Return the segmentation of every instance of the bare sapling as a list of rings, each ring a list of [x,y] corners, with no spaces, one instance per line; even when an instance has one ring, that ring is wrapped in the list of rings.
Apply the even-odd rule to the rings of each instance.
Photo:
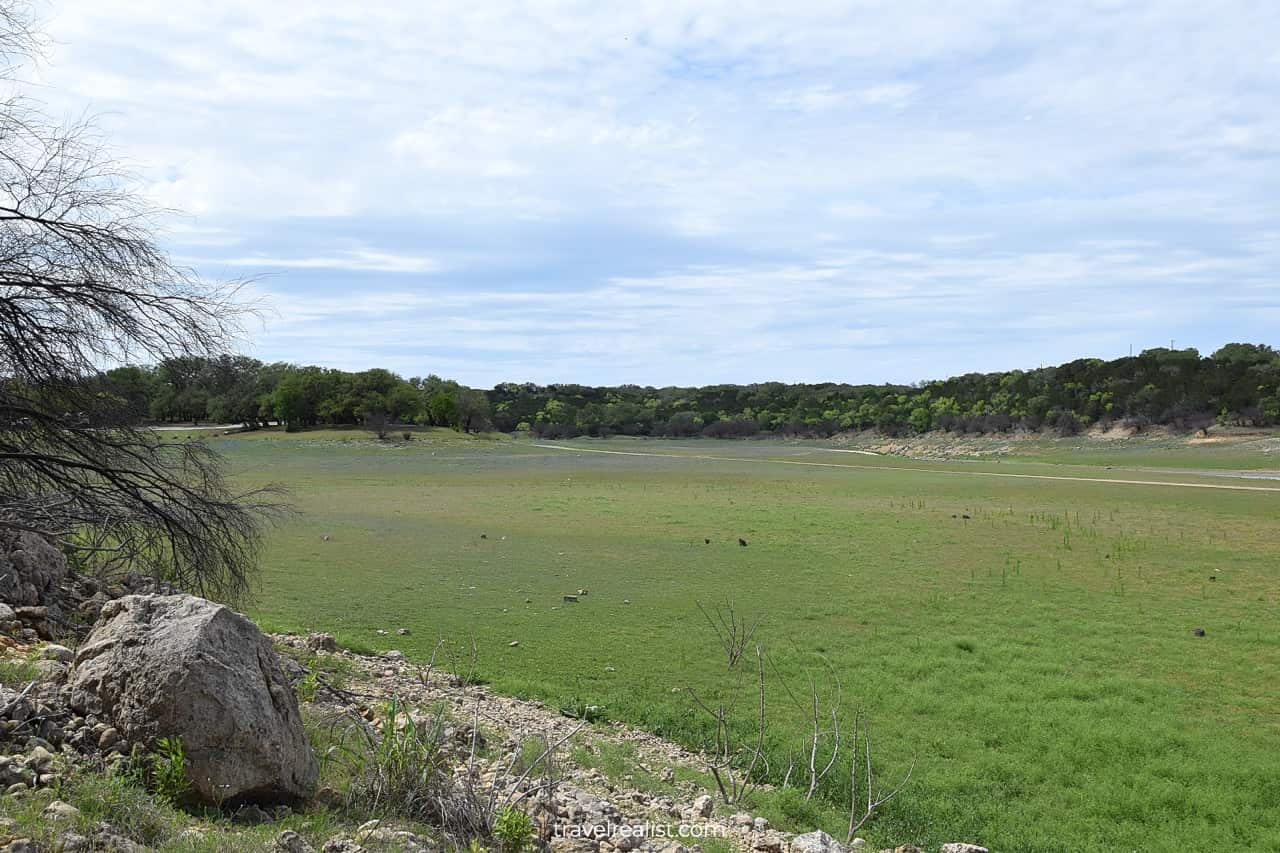
[[[710,611],[700,602],[694,602],[715,633],[726,655],[729,668],[734,668],[743,656],[754,636],[759,623],[758,619],[748,619],[737,614],[734,609],[732,602],[726,602],[723,606],[717,605]]]

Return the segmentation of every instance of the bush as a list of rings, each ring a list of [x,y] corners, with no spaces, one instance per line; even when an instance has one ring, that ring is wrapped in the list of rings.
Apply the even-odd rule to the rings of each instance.
[[[492,801],[479,792],[474,779],[454,779],[452,761],[446,753],[443,706],[429,719],[416,719],[401,701],[392,699],[383,706],[373,732],[359,728],[360,745],[353,749],[342,745],[329,748],[343,751],[350,762],[349,772],[352,778],[346,801],[348,811],[363,818],[367,815],[379,817],[393,816],[437,826],[460,845],[472,839],[489,837],[494,816]]]
[[[191,785],[187,775],[185,752],[181,739],[176,737],[160,738],[155,752],[152,757],[152,789],[158,798],[172,805],[179,805],[188,799],[191,789]]]
[[[503,853],[524,853],[532,844],[535,838],[535,829],[532,819],[524,812],[512,805],[507,805],[499,813],[494,823],[493,834]]]

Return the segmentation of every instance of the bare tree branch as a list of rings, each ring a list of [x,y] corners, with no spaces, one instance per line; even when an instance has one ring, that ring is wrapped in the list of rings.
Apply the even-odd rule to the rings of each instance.
[[[242,283],[208,283],[172,262],[156,241],[153,211],[86,120],[60,126],[14,90],[0,101],[0,530],[37,532],[58,540],[83,561],[103,571],[129,567],[207,596],[234,598],[246,593],[265,522],[281,509],[278,489],[237,492],[227,482],[220,458],[200,442],[163,441],[142,427],[102,379],[102,369],[126,361],[218,356],[228,353],[253,307],[242,300]],[[16,0],[0,0],[0,85],[13,86],[15,63],[40,50],[27,5]]]

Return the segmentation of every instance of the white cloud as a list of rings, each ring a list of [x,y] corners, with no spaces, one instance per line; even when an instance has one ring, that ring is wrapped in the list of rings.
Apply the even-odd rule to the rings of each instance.
[[[956,351],[1010,365],[1140,335],[1248,337],[1280,302],[1277,256],[1280,117],[1279,11],[1247,2],[1057,4],[985,0],[950,9],[920,0],[871,0],[865,4],[729,2],[612,5],[577,2],[422,4],[387,0],[360,5],[178,0],[60,0],[47,14],[54,45],[40,94],[57,111],[98,110],[114,144],[140,166],[147,193],[158,204],[188,211],[199,225],[168,231],[174,249],[209,270],[289,270],[276,295],[290,299],[264,346],[298,361],[440,358],[469,376],[548,375],[588,381],[615,369],[677,378],[681,370],[751,379],[779,370],[809,376],[836,353],[898,350],[902,362],[859,360],[860,379],[875,369],[930,375],[957,367]],[[360,280],[359,296],[332,293],[337,274]],[[429,274],[429,293],[404,290],[409,274]],[[1247,309],[1226,297],[1248,292]]]
[[[371,250],[362,249],[345,252],[339,255],[306,257],[276,257],[257,255],[225,258],[214,261],[204,259],[203,263],[262,269],[280,268],[302,270],[341,270],[386,273],[434,273],[440,269],[440,263],[430,258],[409,256]],[[201,263],[200,259],[186,259],[188,263]]]
[[[1035,365],[1092,354],[1118,356],[1133,342],[1143,348],[1176,337],[1188,344],[1215,345],[1223,341],[1183,331],[1223,302],[1220,281],[1237,281],[1239,299],[1274,304],[1265,283],[1278,255],[1261,253],[1227,259],[1157,247],[1107,254],[1082,244],[1070,251],[1006,254],[967,248],[965,254],[942,259],[926,253],[860,251],[830,254],[812,263],[761,266],[703,265],[656,275],[613,277],[584,290],[477,287],[318,296],[266,291],[280,318],[271,325],[272,344],[308,353],[328,353],[340,341],[343,367],[367,367],[387,358],[411,375],[439,370],[443,359],[466,381],[487,384],[504,380],[573,381],[565,366],[592,364],[595,381],[657,383],[748,381],[765,377],[796,380],[911,381],[932,375],[925,365],[939,359],[947,371]],[[1174,287],[1174,304],[1155,303],[1148,296],[1153,283]],[[1251,283],[1263,283],[1262,291],[1249,296]]]

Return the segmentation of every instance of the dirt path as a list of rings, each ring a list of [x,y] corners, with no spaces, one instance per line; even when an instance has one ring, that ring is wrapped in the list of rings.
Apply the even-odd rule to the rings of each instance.
[[[852,465],[839,463],[708,455],[606,450],[564,445],[536,443],[530,446],[567,452],[591,453],[627,456],[787,465],[858,470],[877,470],[964,476],[1092,483],[1235,491],[1280,493],[1280,487],[1167,481],[1037,474],[960,470],[884,465]]]

